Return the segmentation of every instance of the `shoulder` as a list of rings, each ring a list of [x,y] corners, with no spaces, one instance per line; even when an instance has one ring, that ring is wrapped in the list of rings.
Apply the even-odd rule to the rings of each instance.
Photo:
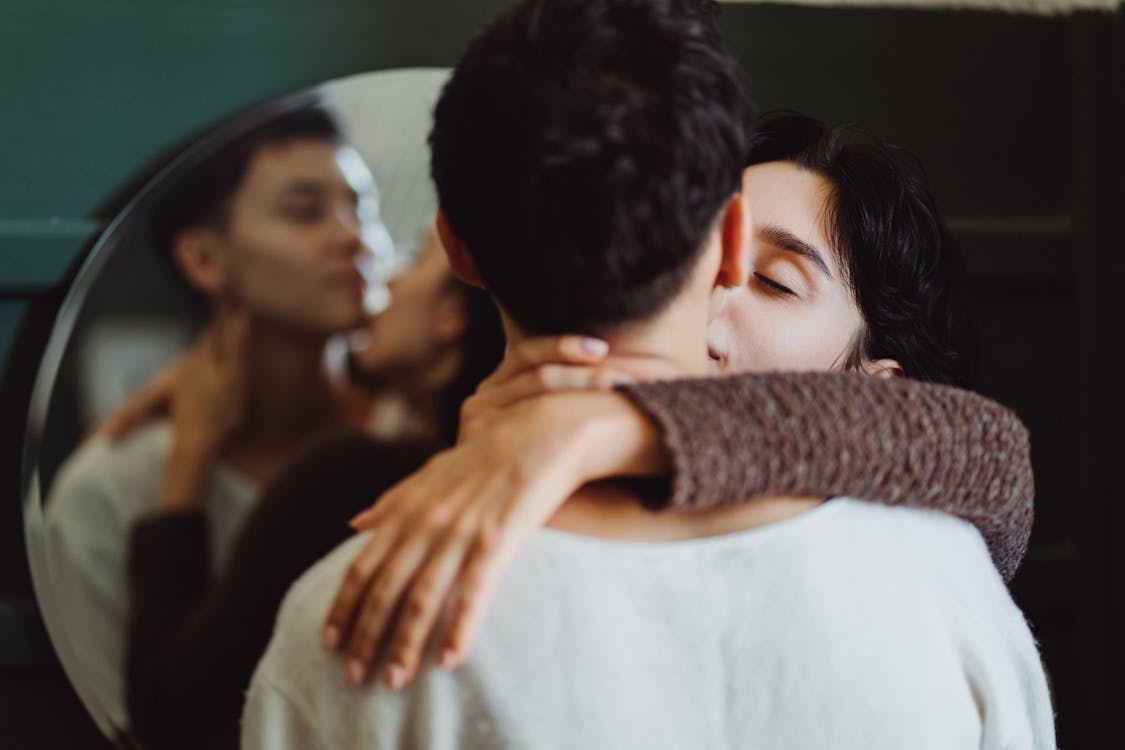
[[[350,563],[370,538],[370,534],[359,534],[345,541],[312,566],[295,581],[284,598],[279,610],[272,639],[259,667],[264,676],[275,682],[286,682],[286,675],[296,675],[302,683],[309,683],[308,670],[319,671],[333,658],[319,648],[321,625]],[[294,664],[301,665],[295,671]]]
[[[120,442],[112,442],[102,437],[94,437],[79,447],[61,466],[55,477],[47,499],[46,515],[48,526],[55,526],[76,517],[101,526],[108,518],[131,516],[143,509],[151,500],[151,495],[159,486],[170,443],[171,435],[168,423],[162,420],[144,426]]]
[[[986,545],[975,526],[952,515],[940,511],[888,505],[849,498],[838,498],[829,502],[835,507],[831,531],[854,545],[863,544],[882,551],[889,547],[919,562],[932,560],[939,563],[960,562],[968,565],[983,563],[992,568]]]
[[[930,617],[974,641],[1011,631],[1013,622],[1023,626],[1024,619],[992,561],[985,543],[975,526],[954,516],[937,511],[891,506],[843,498],[831,501],[836,507],[832,524],[824,526],[833,536],[827,544],[835,546],[832,576],[849,579],[852,588],[860,587],[886,595],[888,586],[898,591],[891,592],[900,603],[909,603],[918,612],[928,612]]]

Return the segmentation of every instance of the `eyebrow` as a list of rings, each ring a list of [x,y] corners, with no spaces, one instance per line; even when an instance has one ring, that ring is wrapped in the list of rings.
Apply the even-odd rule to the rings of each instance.
[[[761,227],[759,231],[764,240],[782,249],[804,257],[814,264],[827,278],[832,279],[832,274],[828,265],[820,252],[815,248],[797,237],[790,232],[777,225],[768,224]]]
[[[324,195],[328,190],[327,186],[322,182],[315,180],[302,179],[290,183],[285,186],[280,194],[282,198],[289,197],[314,197],[318,198]],[[359,195],[349,184],[346,189],[346,193],[349,199],[354,203],[358,203]]]

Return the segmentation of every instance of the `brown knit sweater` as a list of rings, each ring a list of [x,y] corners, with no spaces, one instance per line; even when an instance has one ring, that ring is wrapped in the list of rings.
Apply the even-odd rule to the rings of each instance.
[[[778,374],[633,384],[620,389],[661,427],[674,466],[670,490],[650,504],[658,508],[707,508],[767,495],[840,495],[951,513],[975,525],[984,537],[999,572],[1010,581],[1027,549],[1033,517],[1034,488],[1028,433],[1013,412],[980,395],[950,387],[902,379],[882,379],[856,373]]]
[[[648,500],[656,508],[702,508],[734,503],[767,494],[843,495],[951,512],[975,524],[987,539],[999,569],[1009,578],[1025,551],[1031,520],[1032,482],[1026,431],[1011,412],[980,396],[945,387],[863,376],[803,374],[750,376],[632,385],[622,390],[662,428],[674,467],[671,483]],[[227,569],[214,581],[208,574],[209,533],[202,513],[156,515],[135,525],[130,547],[131,617],[127,648],[127,694],[135,734],[151,748],[235,748],[244,690],[268,642],[276,612],[288,587],[302,572],[352,533],[345,522],[392,484],[419,467],[440,446],[382,443],[362,436],[344,435],[321,443],[271,484],[246,522],[232,550]]]

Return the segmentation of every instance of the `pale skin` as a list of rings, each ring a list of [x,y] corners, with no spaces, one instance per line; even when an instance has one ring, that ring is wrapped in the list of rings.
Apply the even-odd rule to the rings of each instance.
[[[353,520],[354,528],[378,530],[350,567],[326,618],[321,645],[346,652],[347,677],[355,685],[370,680],[377,653],[386,648],[383,678],[391,688],[403,688],[414,678],[427,645],[436,637],[439,664],[452,668],[464,662],[499,577],[535,529],[549,523],[587,534],[642,525],[646,538],[684,538],[778,520],[821,501],[816,498],[764,498],[729,516],[652,516],[631,502],[617,502],[622,524],[606,523],[604,494],[602,512],[590,512],[589,497],[575,496],[586,483],[609,477],[667,473],[667,459],[654,426],[623,396],[602,389],[626,379],[720,372],[839,369],[862,326],[862,318],[828,242],[824,214],[832,190],[825,180],[790,163],[768,163],[745,170],[742,194],[729,203],[708,242],[720,249],[718,266],[709,277],[706,265],[696,277],[710,283],[711,319],[705,337],[714,365],[700,361],[662,372],[614,351],[614,344],[573,337],[522,340],[517,333],[501,366],[464,405],[459,445],[438,455]],[[453,266],[464,279],[478,282],[466,249],[439,216],[438,225]],[[863,360],[862,370],[884,378],[902,374],[893,360]]]

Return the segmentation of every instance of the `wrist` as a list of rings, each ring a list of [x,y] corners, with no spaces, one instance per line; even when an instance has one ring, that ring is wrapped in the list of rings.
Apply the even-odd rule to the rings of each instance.
[[[671,460],[663,441],[659,428],[625,396],[616,392],[609,391],[590,394],[576,440],[578,447],[576,459],[580,462],[580,473],[584,474],[587,482],[614,477],[648,477],[665,475],[671,470]]]
[[[202,505],[205,484],[217,455],[217,446],[211,441],[191,439],[177,433],[175,437],[165,465],[163,490],[160,505],[162,509],[174,511],[195,509]]]
[[[172,453],[185,460],[191,460],[211,462],[221,449],[222,439],[216,431],[202,426],[173,424],[173,434]]]

